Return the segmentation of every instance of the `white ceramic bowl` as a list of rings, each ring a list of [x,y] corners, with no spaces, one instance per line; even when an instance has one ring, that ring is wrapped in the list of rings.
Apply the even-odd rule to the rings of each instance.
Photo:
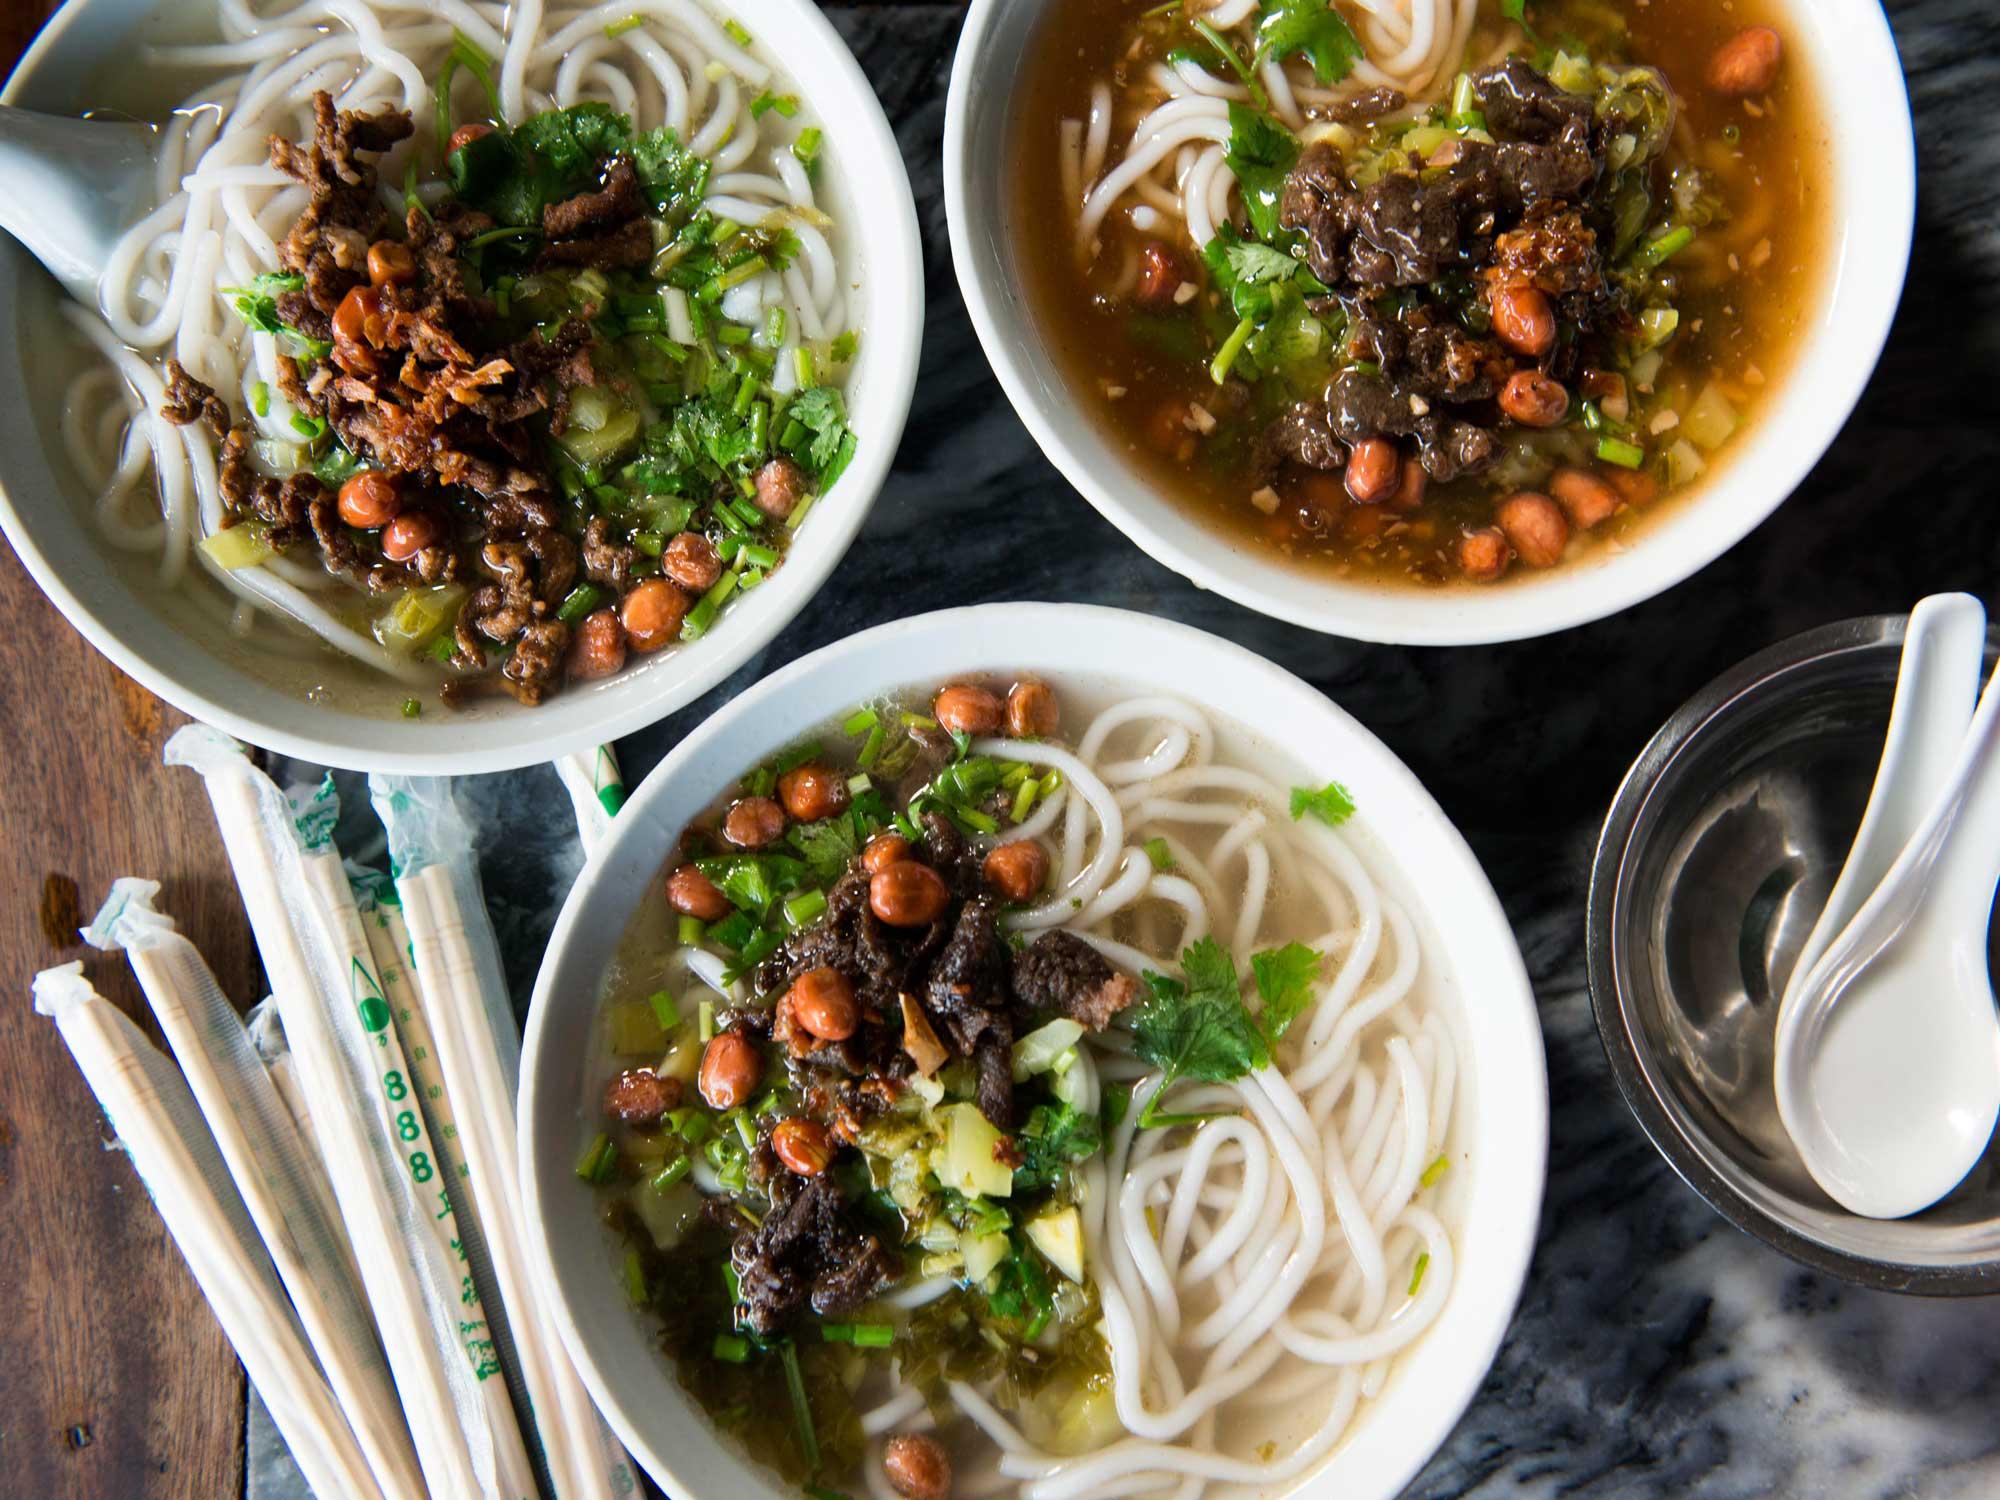
[[[458,712],[402,720],[394,710],[408,689],[382,680],[355,691],[307,694],[296,683],[275,682],[211,621],[130,587],[86,517],[52,422],[60,397],[30,398],[57,286],[13,241],[0,237],[0,472],[0,527],[49,599],[115,664],[173,705],[252,743],[322,764],[371,770],[443,773],[494,771],[543,761],[627,734],[684,706],[750,659],[801,611],[843,556],[888,475],[914,390],[924,306],[921,252],[912,194],[899,150],[880,105],[846,46],[811,0],[728,0],[717,8],[740,19],[799,89],[827,130],[826,188],[861,282],[860,347],[847,389],[858,448],[852,464],[803,523],[794,555],[765,584],[736,602],[704,640],[645,661],[605,682],[569,687],[532,710],[499,696]],[[161,27],[168,9],[158,0],[72,0],[48,24],[0,95],[0,102],[67,115],[108,103],[92,82]]]
[[[1305,683],[1245,650],[1189,628],[1126,612],[1083,606],[1009,604],[942,612],[875,628],[804,657],[737,698],[679,744],[620,814],[564,905],[538,978],[524,1051],[519,1120],[524,1193],[538,1278],[566,1345],[599,1405],[635,1457],[680,1500],[775,1500],[793,1493],[735,1455],[683,1393],[617,1278],[616,1257],[573,1165],[595,1130],[602,1050],[597,1017],[603,978],[622,934],[684,826],[750,766],[869,697],[972,672],[1032,672],[1050,679],[1187,696],[1295,762],[1298,776],[1341,780],[1354,792],[1363,857],[1417,920],[1435,1001],[1460,1034],[1462,1087],[1451,1150],[1470,1150],[1468,1169],[1451,1173],[1459,1268],[1446,1308],[1334,1456],[1290,1493],[1363,1500],[1393,1497],[1442,1442],[1479,1386],[1509,1322],[1534,1245],[1545,1167],[1547,1104],[1544,1061],[1534,1001],[1508,923],[1475,859],[1419,782],[1377,739]]]
[[[1814,79],[1827,141],[1827,267],[1817,309],[1805,320],[1791,370],[1699,493],[1664,506],[1627,551],[1600,550],[1559,569],[1486,588],[1415,589],[1336,580],[1234,541],[1158,492],[1076,398],[1059,360],[1040,334],[1013,247],[1023,235],[1051,230],[1018,223],[1011,192],[1012,87],[1039,23],[1055,0],[972,0],[955,59],[947,108],[944,171],[951,244],[959,282],[982,345],[1017,412],[1047,456],[1100,512],[1159,562],[1241,604],[1301,625],[1350,638],[1411,644],[1477,644],[1535,636],[1595,620],[1651,597],[1691,575],[1740,540],[1790,495],[1839,432],[1875,366],[1903,287],[1914,218],[1914,151],[1908,103],[1893,39],[1877,0],[1792,0],[1787,7],[1786,41]]]

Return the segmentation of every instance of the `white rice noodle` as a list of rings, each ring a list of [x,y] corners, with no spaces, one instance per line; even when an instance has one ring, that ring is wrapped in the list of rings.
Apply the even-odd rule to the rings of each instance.
[[[514,120],[543,108],[598,99],[631,116],[641,130],[666,123],[715,165],[708,206],[747,225],[780,220],[799,237],[800,255],[763,293],[788,309],[786,347],[839,334],[846,325],[846,295],[810,178],[788,150],[778,115],[758,120],[748,104],[774,76],[769,65],[730,38],[716,15],[693,0],[613,0],[597,5],[521,0],[508,7],[476,0],[319,0],[289,6],[218,0],[220,41],[147,48],[148,66],[225,73],[190,96],[162,126],[154,207],[115,246],[100,288],[100,320],[71,308],[64,313],[108,362],[81,372],[64,396],[62,427],[68,457],[94,498],[92,519],[113,547],[158,554],[161,585],[221,589],[232,628],[292,651],[296,641],[270,617],[296,622],[336,650],[396,678],[426,682],[435,675],[351,629],[319,600],[345,586],[312,563],[278,559],[225,574],[194,546],[223,520],[215,453],[200,428],[172,429],[156,415],[165,391],[158,365],[170,355],[227,397],[241,401],[261,381],[270,403],[258,431],[285,441],[292,411],[279,394],[274,344],[238,320],[222,291],[279,267],[279,245],[306,201],[304,190],[268,165],[268,138],[309,139],[314,89],[328,89],[341,109],[408,108],[417,134],[381,159],[382,200],[400,218],[405,164],[414,158],[426,176],[419,196],[437,202],[434,82],[457,31],[492,57],[503,115]],[[461,70],[452,92],[460,117],[488,106],[469,70]],[[689,342],[694,330],[684,294],[667,296],[669,335]],[[1109,145],[1109,92],[1098,129],[1100,158]],[[795,385],[792,358],[780,370]],[[605,34],[631,17],[640,24]]]

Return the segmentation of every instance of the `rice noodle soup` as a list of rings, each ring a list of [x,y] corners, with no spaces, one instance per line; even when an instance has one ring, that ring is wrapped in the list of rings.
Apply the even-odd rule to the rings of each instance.
[[[103,282],[101,315],[61,310],[93,355],[64,392],[60,433],[106,540],[146,564],[153,587],[229,624],[248,655],[280,662],[277,679],[315,678],[415,716],[432,692],[448,705],[501,690],[524,702],[697,640],[776,568],[854,452],[842,391],[859,333],[855,257],[823,204],[837,146],[744,27],[692,1],[512,8],[456,1],[417,13],[357,3],[273,11],[224,5],[220,38],[149,45],[147,61],[187,85],[161,132],[158,204],[121,242]]]
[[[1122,443],[1145,478],[1233,539],[1336,576],[1428,585],[1526,576],[1639,541],[1644,519],[1727,458],[1819,306],[1826,126],[1776,6],[1756,0],[1609,7],[1584,0],[1234,0],[1169,7],[1124,0],[1108,6],[1047,6],[1023,76],[1010,147],[1021,269],[1041,330],[1076,396]]]
[[[959,678],[866,704],[756,768],[687,829],[623,941],[605,992],[599,1122],[576,1167],[598,1189],[626,1291],[710,1420],[788,1482],[879,1495],[1082,1495],[1151,1483],[1247,1494],[1289,1489],[1335,1450],[1451,1293],[1455,1212],[1468,1170],[1457,1034],[1381,853],[1338,785],[1295,787],[1288,760],[1186,703],[1083,683]]]

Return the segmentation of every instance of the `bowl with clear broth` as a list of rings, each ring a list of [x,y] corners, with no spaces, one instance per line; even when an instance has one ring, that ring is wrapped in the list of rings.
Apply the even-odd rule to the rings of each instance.
[[[1607,8],[1556,0],[1505,9],[1492,0],[1407,0],[1348,7],[1233,0],[1207,10],[978,0],[959,45],[947,118],[946,188],[959,279],[988,358],[1037,442],[1084,496],[1157,560],[1240,603],[1335,634],[1428,645],[1529,637],[1596,619],[1664,590],[1736,543],[1791,493],[1840,429],[1874,366],[1902,287],[1913,221],[1914,162],[1902,76],[1882,12],[1866,1]]]
[[[93,110],[154,123],[157,170],[143,215],[116,248],[96,308],[69,302],[15,245],[0,246],[0,302],[11,329],[0,523],[42,590],[107,657],[172,703],[256,743],[324,763],[374,769],[479,771],[530,763],[621,735],[687,702],[751,657],[805,605],[850,543],[887,472],[913,389],[922,305],[914,211],[899,154],[872,91],[816,7],[794,0],[683,7],[609,24],[576,6],[542,11],[533,36],[467,12],[458,31],[370,6],[312,31],[250,9],[207,18],[142,0],[77,0],[53,18],[7,86],[9,104],[70,116]]]
[[[1544,1069],[1532,998],[1508,927],[1470,853],[1414,779],[1366,732],[1302,682],[1216,638],[1134,614],[1075,606],[1005,605],[920,616],[823,648],[736,698],[652,772],[565,905],[540,976],[523,1064],[522,1165],[538,1260],[563,1337],[594,1395],[633,1453],[674,1494],[935,1493],[944,1468],[966,1486],[1093,1485],[1198,1476],[1268,1494],[1394,1495],[1442,1441],[1484,1376],[1518,1297],[1535,1233],[1547,1133]]]

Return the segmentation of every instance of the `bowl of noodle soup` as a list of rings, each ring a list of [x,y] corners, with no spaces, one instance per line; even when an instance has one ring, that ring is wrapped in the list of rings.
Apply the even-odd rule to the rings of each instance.
[[[172,703],[255,743],[330,765],[475,772],[531,763],[615,738],[683,705],[755,655],[805,604],[839,561],[881,487],[908,410],[922,319],[920,253],[906,173],[877,100],[817,7],[792,0],[708,8],[694,0],[592,6],[453,4],[409,12],[353,0],[288,8],[225,4],[209,17],[134,0],[79,0],[55,16],[7,85],[9,104],[160,122],[151,201],[114,253],[98,309],[70,303],[15,245],[0,246],[0,302],[12,318],[0,523],[45,594],[116,664]],[[598,270],[509,251],[510,229],[458,247],[475,293],[457,333],[499,310],[527,348],[574,320],[600,375],[596,386],[521,382],[526,425],[493,436],[533,445],[528,468],[507,471],[529,508],[472,489],[478,474],[400,473],[300,395],[316,368],[347,382],[338,319],[327,364],[326,318],[286,259],[308,193],[267,159],[268,137],[314,148],[316,91],[341,120],[408,111],[409,127],[360,160],[387,239],[437,215],[462,188],[439,127],[496,119],[507,142],[559,116],[604,126],[603,140],[547,198],[588,187],[649,147],[700,173],[677,204],[652,176],[622,227],[661,247],[649,268]],[[363,529],[342,481],[358,468],[392,472],[406,515],[445,519],[432,570],[390,544],[395,519]],[[223,420],[176,427],[159,414],[173,387],[172,359],[217,396]],[[580,671],[577,635],[595,613],[625,669]],[[673,604],[647,635],[621,626],[640,586]],[[800,480],[779,509],[750,480],[767,458]],[[720,410],[717,448],[689,455],[683,435]],[[677,291],[669,265],[715,268],[714,286]],[[576,447],[546,408],[564,402],[575,442],[621,436],[623,449]],[[524,593],[506,576],[524,540],[536,544]],[[250,460],[232,492],[223,424]],[[294,481],[329,512],[283,511]],[[702,552],[692,583],[671,567],[683,546]],[[585,519],[610,528],[597,555],[585,545]],[[523,619],[545,632],[538,664]],[[511,608],[473,618],[499,591]],[[487,202],[489,224],[522,216]]]
[[[1371,735],[1305,684],[1241,649],[1181,626],[1098,607],[998,604],[899,621],[826,648],[765,680],[697,729],[648,779],[564,905],[538,980],[523,1062],[521,1162],[537,1260],[559,1328],[594,1396],[631,1451],[672,1494],[782,1496],[809,1482],[843,1493],[901,1494],[882,1467],[898,1442],[941,1444],[961,1495],[1143,1493],[1393,1496],[1442,1442],[1480,1384],[1510,1320],[1534,1243],[1545,1164],[1547,1088],[1534,1002],[1506,920],[1470,852],[1417,782]],[[1011,1103],[994,1101],[974,1056],[888,1063],[884,1079],[833,1080],[794,1025],[820,1026],[794,971],[823,962],[854,975],[863,1018],[847,1044],[881,1058],[921,1033],[845,942],[885,911],[874,849],[902,832],[955,892],[898,981],[928,997],[945,1055],[978,1029],[936,984],[980,969],[951,957],[998,923],[1017,995]],[[1160,1018],[1218,964],[1276,1040],[1236,1067],[1161,1075]],[[939,741],[940,691],[1027,684],[1057,705],[1043,722]],[[821,1107],[852,1085],[901,1102],[817,1136],[822,1154],[797,1156]],[[1288,945],[1313,961],[1290,1026],[1273,1022],[1265,966]],[[760,1055],[764,1098],[715,1091],[711,1052]],[[1082,1025],[1041,1019],[1069,981],[1113,999]],[[982,1121],[1008,1112],[1021,1164],[991,1180]],[[1000,901],[993,853],[1033,843],[1039,874]],[[777,1242],[812,1193],[825,1251]],[[827,787],[831,770],[852,795],[802,807],[794,775]],[[685,900],[696,868],[733,894],[711,910]],[[787,813],[756,835],[737,819],[774,797]],[[968,1179],[946,1154],[968,1129],[977,1144]]]
[[[1250,608],[1347,638],[1436,646],[1520,639],[1584,624],[1662,592],[1732,547],[1791,494],[1834,439],[1873,370],[1902,289],[1915,217],[1914,143],[1894,39],[1873,0],[1705,0],[1627,8],[1564,0],[1265,0],[1078,8],[1031,0],[974,0],[961,38],[947,111],[945,185],[956,269],[978,336],[1010,400],[1043,450],[1083,496],[1156,560]]]

